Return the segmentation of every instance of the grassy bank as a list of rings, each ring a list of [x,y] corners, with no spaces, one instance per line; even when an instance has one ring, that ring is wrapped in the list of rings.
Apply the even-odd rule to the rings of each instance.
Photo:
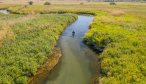
[[[46,62],[42,65],[41,65],[35,75],[29,79],[28,84],[40,84],[43,82],[40,82],[40,79],[45,77],[45,76],[50,74],[51,70],[53,71],[55,66],[60,62],[61,55],[62,57],[61,50],[58,48],[54,48],[52,51],[51,56],[50,54]]]
[[[146,46],[146,33],[145,35],[146,29],[146,18],[145,13],[146,15],[145,7],[146,9],[146,4],[137,3],[139,4],[131,3],[118,3],[115,5],[110,5],[107,3],[99,3],[101,4],[96,3],[92,4],[54,4],[46,6],[42,5],[21,6],[9,7],[9,9],[8,10],[14,13],[24,14],[51,13],[75,13],[79,14],[84,13],[92,14],[96,15],[94,20],[92,24],[90,25],[90,29],[87,33],[84,38],[87,42],[88,45],[94,44],[95,45],[101,48],[101,47],[105,47],[104,51],[100,54],[101,64],[101,77],[100,82],[104,84],[128,84],[126,83],[135,84],[145,84],[146,82],[146,52],[145,54]],[[26,37],[24,33],[20,34],[18,31],[18,35]],[[13,31],[17,32],[17,26]],[[26,32],[23,29],[19,31]],[[53,42],[53,39],[49,40]]]
[[[101,73],[102,77],[101,82],[104,84],[110,84],[108,83],[117,84],[125,84],[130,83],[135,84],[144,84],[146,81],[146,61],[146,52],[145,54],[146,46],[146,33],[145,35],[146,28],[145,30],[146,25],[146,21],[142,16],[141,18],[134,15],[124,14],[126,15],[116,16],[108,15],[95,18],[93,23],[91,24],[91,28],[88,32],[85,37],[85,39],[89,45],[93,44],[99,47],[105,47],[105,49],[100,56],[101,62]]]
[[[28,78],[36,74],[37,68],[45,62],[45,61],[52,52],[52,50],[56,44],[57,41],[59,36],[66,26],[70,24],[74,21],[76,20],[76,16],[71,14],[67,14],[61,15],[56,14],[52,15],[38,15],[32,16],[35,18],[22,22],[24,21],[14,24],[11,28],[12,35],[4,39],[2,45],[0,49],[0,83],[8,84],[11,83],[11,84],[16,83],[18,84],[23,83],[23,84],[27,83]]]
[[[103,84],[145,84],[146,82],[146,52],[145,54],[146,46],[146,27],[146,17],[143,8],[140,8],[140,10],[138,6],[134,9],[131,8],[122,10],[118,9],[110,11],[109,12],[108,14],[99,16],[96,16],[93,22],[90,26],[90,30],[86,33],[85,37],[85,41],[86,39],[88,45],[92,45],[93,44],[101,48],[105,48],[103,52],[100,54],[101,64],[101,77],[100,82]]]

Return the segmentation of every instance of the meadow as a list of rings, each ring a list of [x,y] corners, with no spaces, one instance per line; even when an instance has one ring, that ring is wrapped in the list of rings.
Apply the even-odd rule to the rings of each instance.
[[[109,3],[95,3],[81,4],[77,4],[63,4],[41,5],[23,5],[8,7],[8,10],[13,13],[25,15],[29,15],[33,14],[37,16],[37,14],[59,13],[62,14],[60,18],[64,20],[64,13],[86,14],[90,14],[95,15],[94,21],[91,23],[89,31],[85,35],[84,40],[86,40],[88,45],[94,45],[104,49],[102,53],[99,56],[101,63],[101,76],[99,81],[97,76],[97,80],[95,77],[95,84],[99,82],[103,84],[145,84],[146,82],[146,39],[146,11],[145,12],[146,4],[144,3],[118,3],[115,5],[109,5]],[[46,20],[41,19],[46,16],[46,15],[39,16],[42,22],[37,21],[33,19],[29,21],[16,24],[10,28],[17,34],[13,39],[8,39],[4,40],[3,45],[0,50],[1,61],[9,58],[18,57],[13,61],[15,61],[14,66],[20,66],[20,61],[16,61],[21,59],[23,64],[25,59],[26,60],[32,63],[26,63],[26,67],[27,66],[24,70],[25,74],[28,74],[16,81],[20,82],[21,80],[25,80],[26,77],[31,74],[35,74],[38,66],[44,62],[43,60],[47,59],[46,52],[50,53],[60,33],[61,32],[57,33],[57,38],[49,39],[46,37],[51,36],[52,31],[56,32],[59,30],[46,31],[46,26],[42,26],[34,25],[41,23],[45,24]],[[63,31],[63,29],[67,24],[69,20],[69,23],[73,22],[76,18],[68,19],[72,17],[68,17],[65,21],[61,21],[55,17],[60,17],[58,15],[51,14],[55,18],[49,19],[50,23],[54,22],[53,28],[59,29],[57,28],[62,25],[56,26],[58,23],[65,24],[60,31]],[[12,76],[4,75],[3,80],[6,80],[7,76],[10,77],[10,81],[14,77],[18,77],[13,74],[9,73]],[[3,72],[8,72],[11,70],[18,73],[22,75],[23,73],[17,69],[12,70],[13,67],[10,67],[10,70]],[[31,42],[35,40],[36,44],[44,42],[42,46],[37,45]],[[51,45],[46,44],[47,40],[47,38]],[[20,47],[16,46],[16,44],[20,44]],[[37,50],[33,48],[36,45]],[[27,59],[28,57],[32,57],[32,59]],[[6,62],[1,62],[5,65]],[[6,64],[11,66],[11,63]],[[49,46],[52,45],[51,48],[46,46]],[[0,70],[2,71],[5,69],[3,68]],[[35,27],[39,27],[36,30]],[[32,31],[34,33],[28,33]],[[22,46],[26,44],[28,46]],[[30,51],[35,53],[29,53]],[[34,46],[29,47],[33,44]],[[52,19],[55,20],[56,21],[52,21]],[[39,60],[36,59],[39,57]],[[49,35],[47,35],[48,33],[49,31]],[[5,57],[2,55],[6,55]],[[41,37],[34,37],[39,36]],[[42,53],[39,52],[42,51]],[[9,57],[6,57],[10,55]],[[52,27],[47,28],[52,28]]]
[[[26,16],[22,16],[16,21],[20,21],[9,25],[10,27],[6,30],[9,30],[9,32],[6,32],[10,35],[6,35],[1,42],[0,55],[0,83],[3,84],[26,84],[28,80],[28,78],[34,75],[36,75],[35,74],[37,70],[40,65],[44,64],[50,54],[51,54],[54,47],[61,33],[67,25],[71,24],[72,22],[76,20],[76,16],[72,14],[65,14],[61,15],[55,14],[49,14],[45,15],[40,15]],[[24,18],[24,17],[28,19],[27,20],[25,19]],[[21,17],[21,21],[19,20]]]
[[[114,16],[109,14],[105,16],[95,17],[94,21],[91,25],[91,28],[85,36],[85,40],[86,40],[88,45],[92,45],[93,44],[101,48],[105,47],[104,48],[104,51],[100,54],[101,64],[101,77],[102,77],[100,81],[104,84],[130,84],[142,84],[146,83],[146,61],[145,63],[146,57],[146,52],[145,54],[146,46],[146,28],[145,30],[146,25],[146,21],[144,17],[134,15],[130,14],[119,15]]]

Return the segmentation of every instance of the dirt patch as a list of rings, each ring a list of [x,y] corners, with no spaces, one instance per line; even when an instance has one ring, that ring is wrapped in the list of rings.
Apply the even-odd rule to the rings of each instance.
[[[61,50],[58,48],[54,48],[53,50],[53,54],[52,52],[51,56],[49,56],[47,62],[41,66],[40,67],[37,72],[35,76],[31,77],[28,81],[28,84],[36,84],[37,80],[41,79],[39,78],[43,76],[43,74],[45,74],[51,71],[58,63],[61,56]]]

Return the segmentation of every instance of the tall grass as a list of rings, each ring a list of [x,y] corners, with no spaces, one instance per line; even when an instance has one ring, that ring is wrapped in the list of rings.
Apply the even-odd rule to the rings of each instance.
[[[145,35],[146,29],[146,18],[145,13],[146,15],[145,7],[146,9],[146,4],[120,3],[116,3],[118,4],[112,6],[106,3],[103,3],[99,4],[86,4],[82,5],[78,4],[69,4],[71,5],[65,4],[56,4],[58,5],[53,4],[48,6],[39,5],[35,5],[26,7],[21,6],[11,7],[8,9],[12,12],[17,13],[23,14],[22,13],[26,14],[35,13],[74,13],[81,14],[83,13],[92,14],[96,15],[94,20],[90,27],[91,27],[89,31],[87,33],[84,38],[87,42],[88,45],[93,44],[101,48],[105,48],[103,52],[99,56],[101,60],[101,77],[100,82],[104,84],[145,84],[146,82],[146,52],[145,54],[146,48],[146,33]]]
[[[33,19],[22,22],[19,23],[12,26],[11,28],[14,35],[9,38],[7,38],[4,40],[0,49],[0,83],[3,84],[26,84],[29,77],[33,76],[36,72],[38,67],[45,62],[45,61],[49,55],[56,44],[57,40],[59,36],[66,26],[70,24],[74,21],[75,21],[76,17],[75,15],[69,14],[59,15],[55,14],[53,15],[36,15]]]
[[[146,83],[146,51],[146,32],[146,21],[145,17],[139,17],[138,15],[134,14],[129,14],[125,13],[124,15],[116,16],[112,14],[104,15],[95,17],[90,29],[85,36],[85,40],[86,40],[88,45],[93,44],[99,47],[105,47],[105,49],[100,56],[101,62],[101,80],[100,78],[101,83],[106,84],[142,84]]]

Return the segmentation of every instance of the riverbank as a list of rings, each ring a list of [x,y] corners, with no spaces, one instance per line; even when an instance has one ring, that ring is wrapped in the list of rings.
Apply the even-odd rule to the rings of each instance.
[[[45,74],[46,74],[50,75],[48,73],[57,65],[60,60],[60,59],[62,55],[61,54],[61,50],[59,48],[55,48],[52,50],[52,54],[50,55],[49,56],[47,60],[44,64],[39,67],[35,75],[28,80],[28,84],[38,84],[38,80]]]
[[[11,14],[7,14],[9,15],[0,16],[0,21],[8,25],[4,25],[2,23],[0,29],[8,29],[11,31],[5,33],[11,33],[11,35],[10,36],[6,35],[6,36],[3,40],[2,38],[2,43],[0,47],[0,83],[5,84],[9,83],[20,84],[26,84],[28,81],[28,79],[36,74],[37,70],[47,59],[49,54],[53,52],[52,51],[57,42],[60,35],[66,27],[76,20],[77,19],[76,15],[72,14],[50,14],[40,15],[26,16],[20,16],[16,18],[20,18],[21,19],[16,19],[11,16],[8,16]],[[7,24],[9,19],[11,21],[12,21],[10,18],[14,19],[18,23],[14,23],[13,25],[9,24]],[[14,14],[13,16],[18,16]],[[11,22],[13,23],[15,21]],[[21,18],[24,17],[23,19]]]
[[[95,74],[96,74],[97,67],[96,66],[97,62],[96,58],[97,54],[90,49],[82,42],[84,35],[88,30],[89,26],[92,21],[94,17],[92,16],[87,16],[79,15],[77,20],[72,24],[66,28],[66,29],[62,34],[59,40],[58,46],[61,48],[62,54],[62,58],[58,65],[50,73],[46,75],[46,74],[37,81],[40,82],[35,84],[88,84],[92,83],[92,79],[93,79]],[[72,31],[75,31],[75,36],[72,36]]]

